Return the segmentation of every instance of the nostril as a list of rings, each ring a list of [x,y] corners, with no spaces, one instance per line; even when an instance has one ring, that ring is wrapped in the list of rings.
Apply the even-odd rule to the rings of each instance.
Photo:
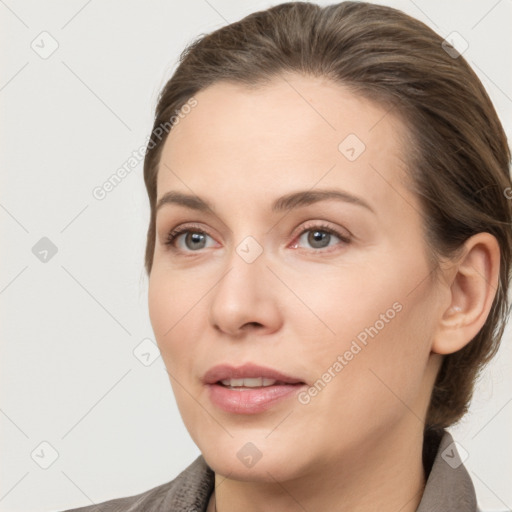
[[[243,325],[245,326],[243,327],[248,326],[261,327],[263,327],[261,323],[255,322],[249,322]]]

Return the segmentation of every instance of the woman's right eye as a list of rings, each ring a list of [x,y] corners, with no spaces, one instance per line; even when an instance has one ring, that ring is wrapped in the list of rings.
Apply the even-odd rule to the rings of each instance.
[[[188,228],[178,228],[171,231],[168,235],[165,244],[185,252],[195,252],[200,249],[208,248],[207,244],[207,237],[214,241],[208,234],[203,231],[199,231]]]

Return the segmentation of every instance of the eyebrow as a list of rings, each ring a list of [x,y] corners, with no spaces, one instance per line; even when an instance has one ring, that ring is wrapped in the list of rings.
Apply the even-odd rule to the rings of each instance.
[[[375,214],[374,209],[362,198],[341,190],[335,189],[325,189],[321,190],[309,190],[293,192],[277,198],[272,204],[271,211],[276,213],[288,211],[319,202],[332,199],[364,207]],[[159,200],[156,207],[156,211],[168,204],[174,204],[202,212],[213,211],[212,205],[207,201],[197,196],[175,191],[170,191],[163,195]]]

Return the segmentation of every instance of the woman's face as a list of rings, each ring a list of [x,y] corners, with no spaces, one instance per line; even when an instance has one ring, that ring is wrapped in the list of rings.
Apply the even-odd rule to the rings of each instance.
[[[436,321],[443,304],[430,272],[417,198],[402,184],[408,148],[400,135],[405,128],[391,112],[325,80],[292,75],[256,90],[220,82],[196,94],[197,105],[174,126],[165,143],[158,173],[157,201],[172,192],[157,211],[154,260],[149,282],[149,309],[152,325],[185,425],[210,466],[218,473],[239,479],[269,481],[293,478],[330,465],[355,461],[383,446],[391,447],[405,436],[420,432],[439,361],[430,352]],[[169,233],[176,228],[187,230],[168,243]],[[191,199],[178,201],[178,193]],[[228,380],[238,378],[270,380]]]

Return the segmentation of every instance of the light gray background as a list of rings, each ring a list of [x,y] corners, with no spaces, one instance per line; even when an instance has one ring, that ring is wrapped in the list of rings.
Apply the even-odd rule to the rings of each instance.
[[[162,1],[83,0],[43,2],[32,0],[0,0],[2,64],[0,87],[2,134],[0,212],[3,244],[0,282],[1,340],[1,439],[0,510],[14,512],[61,510],[138,493],[175,478],[199,453],[182,424],[160,356],[147,367],[133,354],[144,339],[154,340],[147,311],[147,281],[143,269],[144,244],[149,211],[142,176],[142,162],[103,200],[94,199],[91,191],[102,184],[140,148],[149,134],[157,93],[170,76],[184,45],[198,35],[280,2],[220,0]],[[469,455],[465,463],[473,478],[481,506],[490,512],[512,508],[512,444],[511,440],[512,404],[511,326],[498,357],[483,376],[469,415],[452,433]],[[406,0],[381,2],[399,8],[429,24],[444,37],[456,30],[470,45],[464,54],[484,83],[510,136],[512,106],[511,47],[511,0],[467,1]],[[49,238],[59,251],[45,263],[36,258],[31,249],[43,237]],[[42,58],[55,42],[59,45],[52,55]],[[51,463],[53,450],[59,455],[47,469],[40,467]]]

